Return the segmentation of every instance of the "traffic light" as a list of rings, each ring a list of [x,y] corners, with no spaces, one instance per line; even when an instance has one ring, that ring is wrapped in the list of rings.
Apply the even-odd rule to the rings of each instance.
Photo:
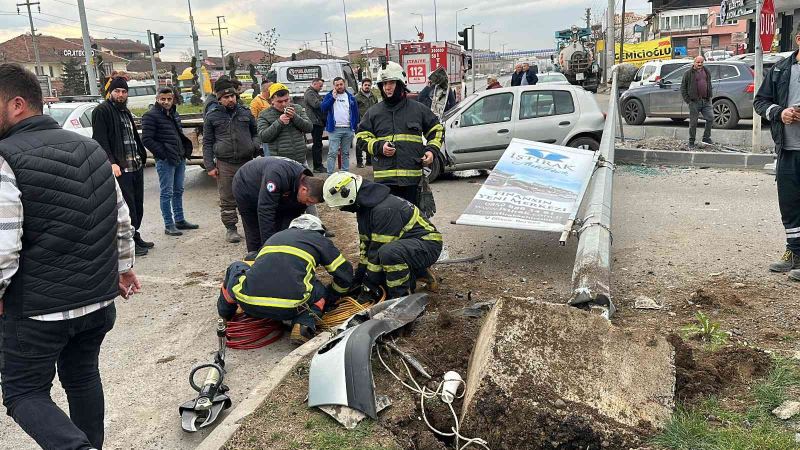
[[[164,38],[164,36],[157,33],[152,33],[152,48],[154,53],[160,53],[161,49],[164,48],[164,44],[161,42]]]
[[[471,28],[472,27],[468,27],[463,30],[464,31],[459,31],[458,34],[459,38],[458,43],[463,46],[465,51],[471,50],[469,39],[469,32]]]

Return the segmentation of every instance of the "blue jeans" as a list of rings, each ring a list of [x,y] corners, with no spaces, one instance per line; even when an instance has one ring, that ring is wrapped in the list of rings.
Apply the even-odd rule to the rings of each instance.
[[[160,189],[160,207],[165,226],[168,227],[184,220],[183,203],[184,184],[186,163],[184,159],[177,165],[165,160],[156,160],[156,169],[159,177]]]
[[[349,170],[349,156],[354,136],[354,132],[348,127],[337,127],[333,133],[329,133],[329,147],[327,159],[327,173],[331,174],[336,171],[336,162],[338,154],[341,148],[342,158],[341,170]]]
[[[262,146],[263,156],[267,157],[270,156],[269,145],[268,143],[262,143],[261,148]]]
[[[56,321],[40,321],[29,319],[15,319],[7,315],[0,317],[0,371],[2,375],[2,388],[3,402],[10,417],[44,449],[77,449],[102,448],[104,437],[104,396],[98,364],[100,348],[106,333],[112,329],[116,318],[116,310],[113,303],[106,307],[84,316],[72,319]],[[56,372],[66,393],[69,407],[69,416],[51,400],[50,392]]]

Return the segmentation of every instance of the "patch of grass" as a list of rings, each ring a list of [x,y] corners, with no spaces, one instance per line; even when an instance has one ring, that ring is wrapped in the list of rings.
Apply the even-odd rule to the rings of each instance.
[[[712,321],[705,313],[698,312],[695,317],[695,322],[685,326],[681,329],[684,339],[698,338],[706,344],[712,351],[728,342],[728,334],[720,330],[720,324]]]
[[[181,104],[183,105],[178,105],[177,110],[179,114],[193,114],[202,113],[202,105],[195,106],[190,104]],[[146,108],[131,108],[130,110],[135,116],[140,117],[149,110]]]
[[[800,368],[791,360],[783,358],[774,358],[772,370],[766,378],[754,384],[750,395],[745,399],[750,405],[744,413],[725,409],[716,398],[710,397],[693,407],[679,406],[662,432],[653,439],[652,443],[661,447],[676,450],[794,450],[798,448],[793,431],[786,428],[783,422],[772,416],[771,411],[788,397],[788,391],[794,388],[800,387]]]
[[[373,423],[367,420],[362,422],[354,430],[347,430],[342,427],[331,419],[327,417],[317,416],[309,418],[304,425],[305,429],[309,430],[309,437],[312,444],[310,448],[317,450],[347,450],[357,448],[361,450],[399,450],[393,447],[388,448],[383,446],[378,446],[374,445],[364,446],[364,441],[373,433]]]

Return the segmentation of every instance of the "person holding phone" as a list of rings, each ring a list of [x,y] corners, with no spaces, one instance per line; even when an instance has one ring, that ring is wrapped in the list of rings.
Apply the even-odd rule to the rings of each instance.
[[[776,177],[779,208],[786,235],[786,247],[781,258],[769,266],[769,270],[773,272],[787,273],[791,280],[800,281],[800,55],[796,49],[791,55],[773,66],[767,73],[754,99],[754,108],[759,115],[770,121],[770,128],[777,156],[776,169]],[[800,46],[800,23],[795,32],[794,39],[796,46]]]
[[[334,89],[325,96],[321,104],[322,111],[326,116],[326,130],[329,136],[329,149],[327,159],[327,174],[332,174],[336,169],[337,157],[341,151],[341,170],[349,170],[349,157],[355,132],[359,123],[359,114],[358,105],[354,95],[347,91],[344,78],[337,77],[333,79]]]
[[[312,132],[313,126],[304,109],[301,105],[292,103],[288,88],[281,83],[273,83],[269,90],[271,107],[260,113],[258,120],[258,131],[261,141],[268,144],[272,156],[279,156],[294,160],[307,167],[307,152],[305,134]]]
[[[378,78],[378,86],[384,100],[370,108],[360,123],[356,137],[359,151],[366,151],[373,156],[373,175],[375,182],[387,185],[393,194],[406,200],[419,207],[419,187],[423,174],[423,166],[430,166],[436,157],[442,160],[441,150],[444,140],[444,128],[431,109],[418,102],[407,98],[406,77],[401,65],[390,61],[380,72]]]

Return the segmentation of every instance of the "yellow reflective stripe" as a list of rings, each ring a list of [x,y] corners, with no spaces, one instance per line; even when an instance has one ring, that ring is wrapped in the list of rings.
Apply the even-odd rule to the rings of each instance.
[[[364,234],[359,234],[359,240],[363,242],[363,241],[367,241],[369,240],[369,236]]]
[[[367,270],[368,270],[372,272],[382,272],[383,270],[381,266],[379,265],[374,264],[368,261],[366,262]]]
[[[335,281],[332,281],[331,286],[334,290],[335,292],[340,293],[346,293],[348,290],[348,288],[344,288],[339,286]]]
[[[428,131],[427,138],[428,141],[427,144],[436,147],[437,149],[441,149],[444,130],[444,127],[440,124],[436,124]]]
[[[240,292],[243,284],[243,279],[234,288],[234,293],[240,294],[236,296],[246,303],[261,306],[290,307],[296,306],[299,303],[307,301],[310,297],[313,288],[310,280],[314,277],[314,270],[316,266],[316,260],[307,252],[299,248],[288,246],[273,246],[264,246],[258,254],[257,259],[266,254],[273,253],[282,253],[292,255],[300,258],[306,261],[306,275],[303,280],[306,290],[303,299],[284,299],[268,297],[251,296]],[[238,293],[236,289],[238,287]]]
[[[390,243],[400,238],[396,236],[377,234],[373,233],[371,236],[371,240],[376,242],[383,243]]]
[[[363,265],[368,265],[368,259],[366,256],[366,254],[364,254],[360,256],[359,263]]]
[[[342,254],[340,253],[338,257],[332,262],[328,265],[325,266],[325,269],[329,272],[333,272],[335,271],[346,261]]]
[[[427,231],[431,232],[435,232],[436,230],[435,229],[424,217],[420,215],[418,218],[418,223]]]
[[[436,232],[423,236],[422,238],[423,240],[436,241],[442,241],[442,236],[440,233]]]
[[[411,218],[406,225],[402,229],[399,237],[401,237],[407,232],[413,228],[413,227],[418,221],[420,217],[420,213],[418,208],[414,206],[414,210]]]
[[[386,283],[387,287],[391,287],[389,288],[400,286],[407,282],[410,278],[410,274],[407,275],[397,280],[387,280]]]
[[[386,141],[393,142],[406,142],[423,143],[423,139],[421,135],[403,134],[395,134],[394,135],[380,136],[375,139]]]
[[[372,132],[366,131],[362,131],[355,135],[357,139],[361,139],[365,142],[367,146],[367,150],[369,154],[374,155],[374,147],[373,149],[374,144],[378,142],[378,140]]]
[[[406,170],[399,169],[395,170],[388,170],[374,171],[374,178],[377,179],[381,178],[402,177],[421,177],[423,173],[422,169],[410,170]]]
[[[243,293],[242,290],[246,276],[242,275],[239,279],[239,282],[232,288],[234,296],[237,300],[251,305],[282,308],[294,308],[306,302],[310,297],[311,292],[309,291],[305,293],[303,299],[289,299],[270,297],[251,296]]]
[[[395,272],[408,270],[409,268],[407,264],[396,264],[394,265],[384,265],[382,266],[384,271],[389,272]]]

